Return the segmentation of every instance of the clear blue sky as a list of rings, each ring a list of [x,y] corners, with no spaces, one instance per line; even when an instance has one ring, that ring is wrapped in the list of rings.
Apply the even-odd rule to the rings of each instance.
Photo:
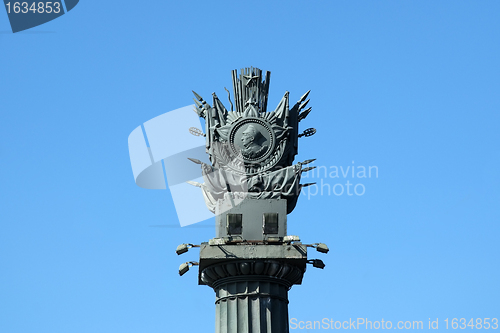
[[[214,237],[213,219],[188,228],[176,228],[177,218],[169,191],[140,189],[134,182],[127,149],[127,135],[142,123],[165,112],[192,104],[192,89],[208,99],[214,90],[225,101],[224,87],[231,87],[231,70],[251,66],[272,71],[269,108],[273,109],[287,89],[293,102],[310,88],[313,111],[303,123],[318,130],[315,136],[301,140],[298,161],[317,157],[316,166],[378,166],[378,178],[321,178],[325,184],[362,183],[366,189],[364,196],[325,194],[301,198],[295,211],[288,217],[290,234],[298,234],[305,243],[326,242],[332,250],[328,255],[311,252],[311,257],[325,260],[325,270],[308,268],[303,284],[290,290],[290,319],[307,320],[366,318],[370,320],[423,320],[439,318],[439,329],[444,330],[445,318],[500,318],[500,177],[498,169],[500,162],[500,3],[496,1],[190,1],[81,1],[71,12],[51,22],[22,33],[11,34],[6,12],[0,9],[0,165],[2,185],[0,195],[0,333],[214,332],[215,293],[207,286],[198,286],[196,269],[179,278],[177,265],[186,260],[197,260],[197,250],[178,257],[173,250],[182,242],[200,243]]]

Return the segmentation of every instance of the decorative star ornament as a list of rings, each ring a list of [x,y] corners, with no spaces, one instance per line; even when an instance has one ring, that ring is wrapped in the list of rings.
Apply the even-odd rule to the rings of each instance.
[[[248,85],[256,84],[260,78],[260,75],[255,75],[249,74],[251,75],[246,75],[242,76],[246,79],[247,82],[245,83]]]

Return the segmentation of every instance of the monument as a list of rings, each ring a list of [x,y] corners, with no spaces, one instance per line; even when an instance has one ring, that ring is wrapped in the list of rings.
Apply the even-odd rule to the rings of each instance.
[[[225,107],[214,92],[211,106],[195,92],[196,113],[205,120],[205,131],[194,128],[189,129],[193,135],[203,135],[206,139],[206,149],[211,165],[192,158],[191,161],[200,165],[204,183],[188,182],[201,188],[207,208],[216,215],[216,237],[201,245],[185,244],[179,245],[176,252],[180,254],[187,252],[190,247],[200,247],[200,262],[186,262],[179,267],[180,276],[186,273],[191,265],[199,265],[198,283],[213,288],[216,295],[216,333],[277,332],[289,332],[288,317],[288,291],[294,284],[301,284],[308,263],[318,268],[324,268],[323,262],[317,259],[309,260],[307,256],[307,247],[313,247],[323,253],[328,253],[328,247],[322,243],[302,244],[298,236],[287,235],[287,215],[295,208],[301,189],[312,184],[300,184],[301,175],[315,167],[303,167],[315,160],[311,159],[293,164],[297,151],[299,138],[313,135],[317,131],[312,127],[299,134],[299,123],[309,115],[311,108],[307,108],[309,90],[290,109],[287,91],[274,111],[267,111],[267,105],[271,72],[263,73],[259,68],[243,68],[238,76],[236,69],[232,72],[234,107],[229,94],[230,111]]]

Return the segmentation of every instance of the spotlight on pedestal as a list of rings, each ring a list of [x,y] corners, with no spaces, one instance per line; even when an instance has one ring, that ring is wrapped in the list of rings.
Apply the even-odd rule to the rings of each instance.
[[[310,260],[306,262],[313,265],[313,267],[317,268],[324,269],[325,265],[322,260],[318,259],[312,259],[314,260]]]
[[[316,246],[316,250],[321,253],[328,253],[329,251],[329,249],[327,245],[323,243],[319,243],[315,244]]]
[[[200,263],[192,261],[190,262],[186,262],[180,265],[179,268],[179,275],[181,276],[188,272],[190,267],[197,265]]]
[[[322,253],[326,253],[325,254],[329,252],[329,249],[327,245],[323,243],[313,243],[315,244],[306,245],[307,247],[311,247],[315,248],[318,252]]]
[[[179,245],[176,250],[177,255],[179,255],[188,252],[189,248],[195,247],[199,247],[199,245],[188,244],[184,243],[184,244]]]
[[[283,242],[284,241],[286,243],[297,242],[301,241],[300,240],[299,236],[291,235],[287,235],[289,236],[284,236]]]

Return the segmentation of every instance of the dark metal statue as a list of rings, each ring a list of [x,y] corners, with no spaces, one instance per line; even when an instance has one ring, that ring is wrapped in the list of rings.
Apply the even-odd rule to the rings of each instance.
[[[199,283],[213,287],[216,293],[216,332],[288,332],[288,291],[293,284],[301,284],[306,264],[311,263],[316,267],[323,268],[324,264],[319,260],[307,260],[307,247],[316,247],[319,252],[328,253],[326,245],[319,243],[308,245],[302,244],[297,236],[287,236],[287,215],[295,208],[301,189],[311,184],[300,184],[301,175],[315,167],[302,167],[314,159],[292,164],[298,151],[298,138],[312,136],[317,131],[312,127],[299,134],[299,122],[305,119],[312,109],[307,107],[309,90],[289,109],[289,95],[287,91],[274,111],[268,111],[267,106],[270,78],[270,72],[263,73],[258,68],[244,68],[238,76],[236,69],[232,73],[235,109],[230,99],[231,110],[227,110],[214,93],[212,106],[195,92],[196,113],[205,120],[205,132],[195,128],[188,129],[192,134],[206,136],[206,150],[213,165],[208,165],[195,159],[190,160],[201,165],[204,184],[189,182],[201,188],[208,209],[216,214],[216,237],[200,245]],[[182,276],[187,270],[192,262],[181,265],[180,272]],[[178,247],[178,254],[186,252],[189,244],[184,244]]]
[[[285,94],[275,110],[267,112],[267,102],[269,87],[270,71],[263,78],[261,70],[254,68],[245,68],[237,79],[237,70],[233,70],[233,85],[236,110],[227,111],[214,92],[212,107],[195,92],[198,116],[205,118],[206,148],[213,166],[201,165],[205,183],[201,186],[208,209],[215,213],[217,201],[223,199],[226,193],[239,193],[251,199],[287,199],[287,214],[293,210],[303,185],[299,184],[302,172],[310,170],[312,168],[303,169],[302,166],[315,160],[310,160],[292,165],[298,146],[298,123],[310,114],[311,108],[305,109],[309,92],[305,93],[290,110],[289,105],[289,92]],[[306,133],[314,134],[315,129],[308,129]]]

